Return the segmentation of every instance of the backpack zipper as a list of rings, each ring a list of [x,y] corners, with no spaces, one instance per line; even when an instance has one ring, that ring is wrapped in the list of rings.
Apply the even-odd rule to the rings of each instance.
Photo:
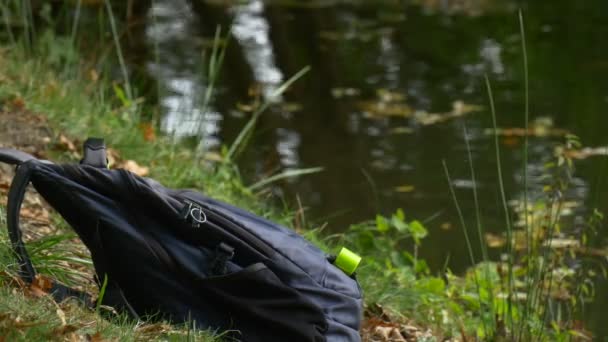
[[[270,258],[274,254],[272,248],[264,241],[254,234],[227,217],[223,214],[213,209],[209,206],[195,201],[183,194],[181,195],[184,200],[184,207],[180,213],[184,219],[191,223],[193,227],[200,227],[200,224],[207,222],[213,222],[217,223],[233,235],[255,247],[260,252]],[[198,222],[195,218],[200,219],[204,216],[204,221],[200,220]],[[194,209],[195,213],[195,217],[190,214]],[[197,216],[199,209],[201,216]]]

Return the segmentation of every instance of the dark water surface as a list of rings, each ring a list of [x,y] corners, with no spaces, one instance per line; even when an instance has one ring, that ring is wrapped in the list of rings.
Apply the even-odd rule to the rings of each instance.
[[[339,232],[351,224],[402,208],[408,217],[423,220],[430,231],[421,252],[435,271],[446,264],[456,272],[462,272],[470,262],[441,161],[448,164],[470,229],[475,229],[473,187],[479,191],[483,224],[491,231],[501,231],[504,225],[492,136],[486,130],[492,126],[483,77],[487,73],[493,84],[500,127],[522,127],[524,123],[524,89],[522,56],[517,9],[522,8],[525,14],[530,75],[531,119],[580,135],[585,146],[608,146],[608,4],[605,0],[499,1],[421,1],[423,5],[403,5],[396,1],[363,1],[357,6],[331,2],[273,2],[251,1],[236,6],[219,1],[155,0],[147,13],[145,69],[159,85],[159,100],[163,110],[161,130],[182,138],[202,136],[201,142],[211,151],[231,142],[251,116],[248,106],[257,98],[276,103],[264,115],[240,163],[247,180],[253,182],[280,171],[317,166],[325,171],[277,184],[273,190],[293,204],[297,194],[307,210],[307,219],[320,224],[328,222],[327,231]],[[593,157],[576,163],[576,173],[567,199],[582,204],[571,211],[572,222],[580,224],[594,207],[608,213],[606,157]],[[202,51],[207,51],[218,24],[233,31],[217,88],[207,108],[203,104],[209,81],[205,76]],[[520,199],[523,193],[522,137],[501,137],[503,171],[508,200]],[[543,165],[553,159],[554,146],[561,138],[539,137],[530,139],[529,193],[533,196],[542,190]],[[431,113],[446,113],[471,105],[480,105],[486,108],[434,124],[425,124]],[[312,71],[278,99],[269,96],[288,78],[307,65]],[[608,335],[601,316],[607,312],[600,302],[590,305],[597,335]],[[478,183],[471,182],[463,130],[467,129]],[[607,286],[598,287],[598,300],[606,298]]]

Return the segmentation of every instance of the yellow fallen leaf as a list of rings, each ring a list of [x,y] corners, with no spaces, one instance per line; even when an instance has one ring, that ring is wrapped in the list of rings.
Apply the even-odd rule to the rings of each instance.
[[[414,132],[414,131],[412,128],[404,126],[400,126],[402,127],[395,127],[390,130],[390,133],[393,134],[410,134]]]
[[[403,185],[395,187],[395,190],[396,192],[407,193],[411,192],[415,190],[415,187],[412,185]]]
[[[59,137],[59,145],[66,150],[72,152],[76,152],[77,149],[75,143],[64,135],[62,133]]]
[[[135,174],[142,177],[147,176],[149,173],[149,168],[144,166],[141,166],[134,161],[132,160],[127,160],[122,164],[122,168]]]
[[[485,239],[487,244],[490,248],[499,248],[505,245],[507,240],[502,236],[490,233],[486,233],[485,235]]]
[[[549,246],[549,247],[559,249],[564,248],[568,248],[579,247],[581,243],[577,240],[568,238],[553,238],[547,243],[545,244]]]
[[[443,230],[451,230],[453,227],[452,223],[448,222],[445,222],[441,224],[440,227]]]

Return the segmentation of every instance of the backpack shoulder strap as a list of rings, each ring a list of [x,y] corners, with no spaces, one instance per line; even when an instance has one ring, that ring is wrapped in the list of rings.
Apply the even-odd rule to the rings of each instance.
[[[7,205],[7,226],[12,246],[19,263],[19,274],[22,279],[28,283],[32,283],[36,277],[36,272],[29,257],[22,238],[22,234],[19,223],[19,214],[30,179],[37,163],[43,163],[47,161],[40,161],[29,154],[14,150],[0,149],[0,161],[3,162],[18,165],[9,190]],[[56,301],[61,301],[69,297],[79,298],[89,307],[93,306],[91,298],[88,294],[68,287],[53,280],[50,292]]]
[[[20,276],[28,282],[32,282],[35,277],[35,272],[22,240],[22,236],[19,224],[19,214],[28,184],[29,184],[32,171],[32,162],[28,160],[19,165],[16,171],[9,190],[7,204],[7,225],[12,246],[18,258],[20,269]]]

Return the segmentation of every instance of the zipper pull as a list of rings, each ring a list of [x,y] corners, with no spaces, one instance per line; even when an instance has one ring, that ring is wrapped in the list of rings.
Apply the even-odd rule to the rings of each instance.
[[[201,206],[193,202],[185,201],[184,206],[181,211],[180,214],[184,220],[189,221],[192,225],[193,228],[199,228],[201,224],[207,222],[207,218]]]

